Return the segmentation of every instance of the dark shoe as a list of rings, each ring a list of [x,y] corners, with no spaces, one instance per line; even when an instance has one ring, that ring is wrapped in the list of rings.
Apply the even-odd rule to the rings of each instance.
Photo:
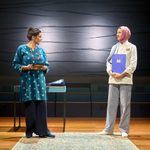
[[[40,138],[46,138],[48,136],[44,135],[39,135]]]
[[[39,135],[40,138],[44,138],[48,137],[51,138],[55,138],[55,135],[54,135],[50,133],[46,134],[48,135]]]
[[[26,133],[26,138],[31,138],[32,137],[32,133]]]
[[[48,132],[47,137],[51,138],[55,138],[55,135],[54,135],[50,133],[49,134]]]

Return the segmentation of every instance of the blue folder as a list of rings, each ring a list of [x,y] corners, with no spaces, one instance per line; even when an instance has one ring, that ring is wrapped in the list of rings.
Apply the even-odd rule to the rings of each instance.
[[[113,54],[112,57],[112,72],[119,73],[120,73],[124,72],[126,64],[126,54]]]

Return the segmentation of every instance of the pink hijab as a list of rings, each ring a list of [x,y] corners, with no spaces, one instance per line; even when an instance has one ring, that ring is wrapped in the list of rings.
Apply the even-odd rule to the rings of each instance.
[[[120,41],[119,42],[123,43],[128,40],[131,36],[131,32],[129,28],[126,26],[120,26],[119,29],[121,29],[122,33],[122,36]]]

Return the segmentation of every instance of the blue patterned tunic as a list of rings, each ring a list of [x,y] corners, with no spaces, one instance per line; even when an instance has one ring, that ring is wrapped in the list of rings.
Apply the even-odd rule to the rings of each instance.
[[[43,49],[37,46],[33,52],[26,44],[22,44],[24,45],[21,45],[17,48],[16,53],[13,60],[13,66],[15,70],[20,73],[20,99],[21,101],[40,100],[47,100],[46,85],[45,74],[48,70],[48,68],[49,64],[47,60],[46,55]],[[40,70],[36,71],[35,70],[27,71],[22,71],[21,67],[23,66],[27,66],[29,64],[44,64],[47,66],[47,70],[45,71]]]

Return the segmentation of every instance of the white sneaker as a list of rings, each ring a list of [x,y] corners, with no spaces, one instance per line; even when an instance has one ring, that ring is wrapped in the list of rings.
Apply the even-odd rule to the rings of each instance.
[[[125,132],[123,132],[121,133],[122,137],[128,137],[128,134]]]
[[[98,132],[98,134],[103,135],[112,135],[114,133],[112,132],[108,132],[104,130],[100,132]]]

